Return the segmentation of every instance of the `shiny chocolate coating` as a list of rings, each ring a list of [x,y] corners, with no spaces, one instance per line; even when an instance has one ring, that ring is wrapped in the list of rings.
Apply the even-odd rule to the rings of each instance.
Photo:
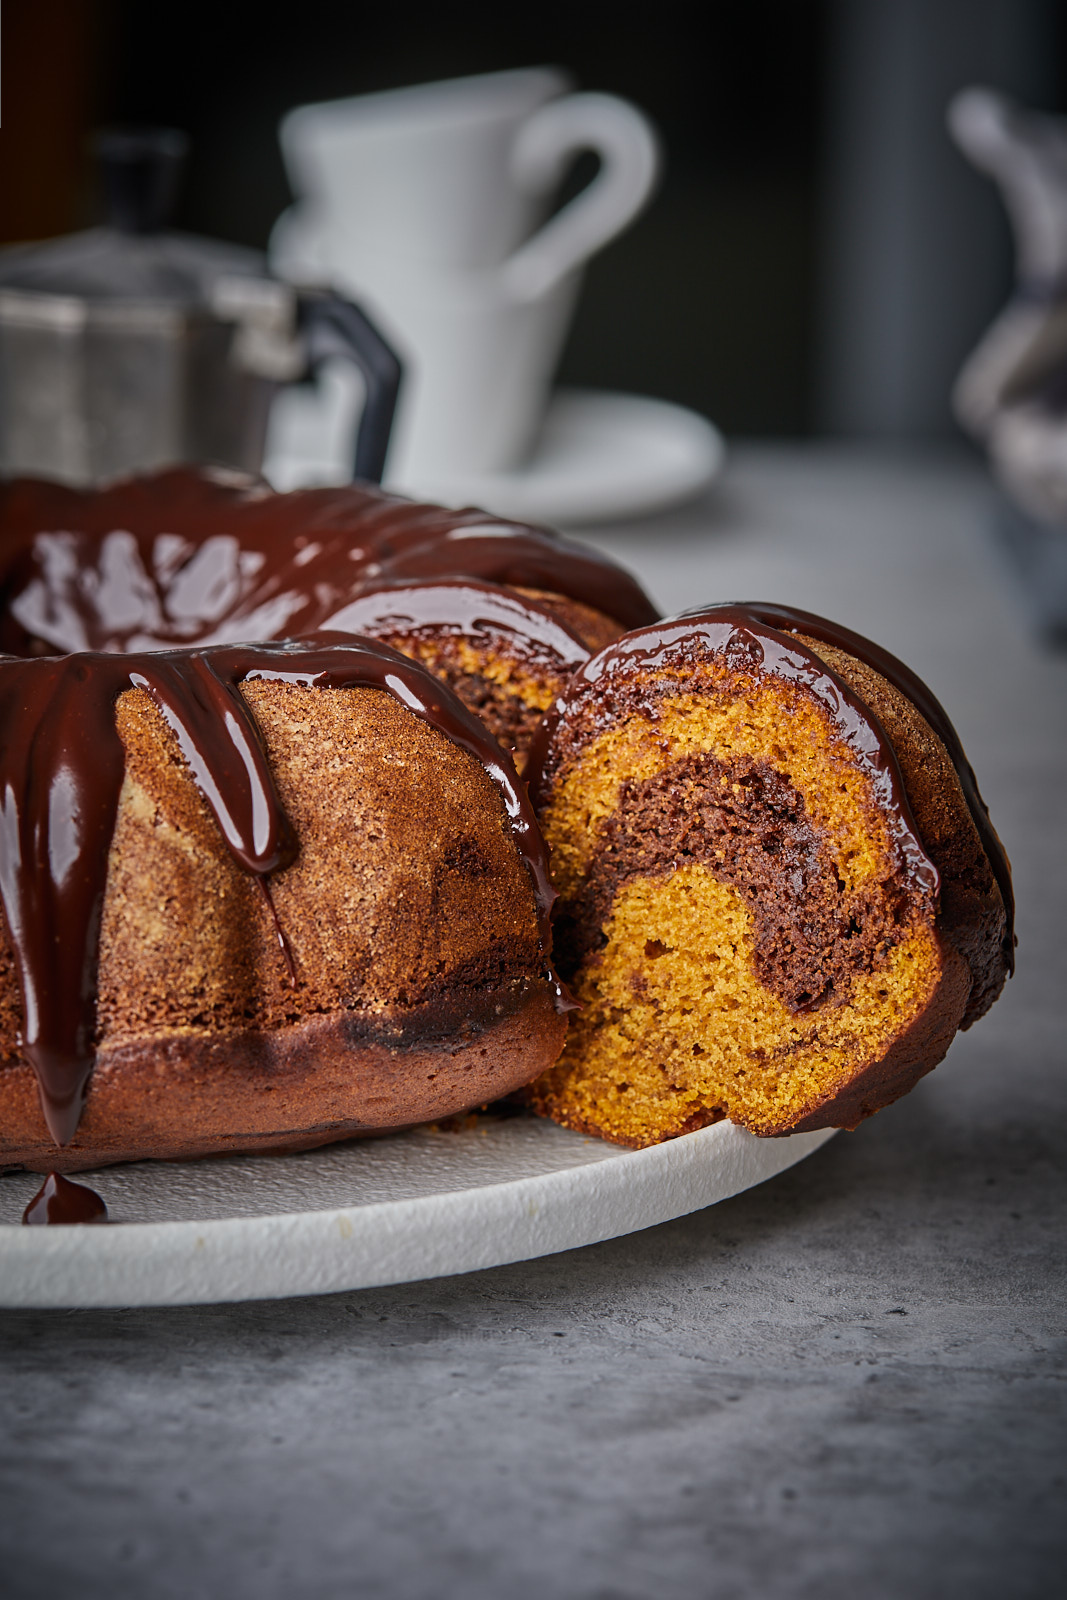
[[[480,635],[504,635],[520,656],[572,669],[587,660],[590,652],[575,632],[560,621],[549,605],[501,585],[464,577],[422,581],[396,580],[357,597],[324,624],[324,629],[376,635],[393,633],[410,638],[452,636],[477,640]]]
[[[87,1186],[74,1182],[55,1172],[49,1174],[24,1211],[22,1218],[23,1225],[34,1226],[46,1225],[101,1224],[109,1222],[106,1204],[98,1194]]]
[[[17,655],[90,650],[141,651],[180,645],[303,636],[329,626],[360,595],[398,580],[429,581],[462,577],[491,584],[556,592],[605,613],[627,628],[650,623],[658,614],[635,580],[600,553],[539,527],[501,521],[478,509],[452,510],[414,503],[367,484],[275,494],[262,483],[236,475],[183,467],[129,479],[93,493],[29,478],[0,485],[0,648]]]

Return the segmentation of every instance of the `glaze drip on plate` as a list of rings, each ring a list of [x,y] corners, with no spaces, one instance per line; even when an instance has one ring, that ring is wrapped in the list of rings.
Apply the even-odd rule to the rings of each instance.
[[[109,1220],[106,1204],[96,1192],[87,1186],[73,1182],[60,1174],[54,1172],[49,1174],[24,1211],[22,1218],[23,1225],[32,1226],[104,1224]]]

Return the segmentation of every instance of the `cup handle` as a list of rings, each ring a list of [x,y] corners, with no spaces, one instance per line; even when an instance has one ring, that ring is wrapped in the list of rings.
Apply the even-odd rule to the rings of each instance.
[[[402,375],[400,360],[365,313],[353,303],[329,291],[300,290],[297,302],[298,328],[303,340],[308,368],[312,374],[321,363],[338,355],[353,362],[364,378],[365,398],[355,446],[354,479],[381,483]]]
[[[510,155],[513,181],[527,193],[544,194],[558,183],[575,153],[588,149],[600,155],[601,171],[583,191],[513,253],[501,270],[506,291],[518,301],[538,300],[624,228],[646,203],[656,184],[660,166],[658,140],[650,121],[629,102],[602,93],[577,93],[552,101],[532,114],[520,130]]]

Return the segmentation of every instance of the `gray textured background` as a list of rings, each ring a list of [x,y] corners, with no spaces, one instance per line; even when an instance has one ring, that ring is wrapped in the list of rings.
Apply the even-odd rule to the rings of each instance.
[[[1021,970],[1003,1000],[910,1097],[773,1182],[712,1209],[623,1240],[458,1279],[311,1300],[157,1312],[7,1313],[0,1322],[0,1583],[11,1596],[179,1596],[596,1597],[891,1597],[1039,1600],[1064,1593],[1064,1273],[1064,799],[1067,660],[1043,655],[988,538],[988,495],[978,469],[957,458],[764,448],[740,453],[724,487],[703,507],[598,537],[638,567],[665,606],[744,596],[791,600],[835,615],[905,655],[943,698],[961,730],[1017,870]]]

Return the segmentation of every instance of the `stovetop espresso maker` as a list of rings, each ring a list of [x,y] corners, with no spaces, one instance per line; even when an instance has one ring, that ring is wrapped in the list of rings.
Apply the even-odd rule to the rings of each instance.
[[[380,482],[400,379],[398,358],[359,308],[329,291],[299,291],[269,277],[264,256],[253,250],[165,229],[185,149],[185,136],[175,131],[160,129],[103,134],[98,142],[107,218],[105,225],[45,243],[0,249],[0,474],[44,476],[74,485],[88,485],[178,462],[213,463],[256,473],[262,464],[270,404],[280,384],[307,379],[324,360],[340,356],[353,361],[364,378],[365,400],[355,448],[354,477]]]

